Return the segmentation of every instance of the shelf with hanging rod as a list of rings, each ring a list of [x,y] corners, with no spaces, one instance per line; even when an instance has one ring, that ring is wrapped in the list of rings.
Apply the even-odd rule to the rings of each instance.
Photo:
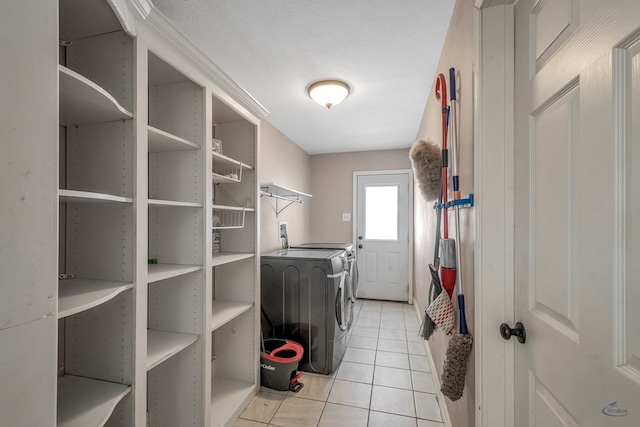
[[[311,198],[313,195],[294,190],[272,183],[267,184],[261,184],[260,189],[260,195],[276,199],[276,209],[275,207],[276,217],[283,211],[293,203],[303,203],[303,197]],[[278,200],[282,200],[288,202],[281,210],[278,206]]]

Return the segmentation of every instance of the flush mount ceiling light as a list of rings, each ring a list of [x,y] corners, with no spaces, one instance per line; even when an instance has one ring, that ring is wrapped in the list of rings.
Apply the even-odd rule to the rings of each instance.
[[[327,107],[329,109],[343,101],[350,93],[350,86],[345,82],[337,80],[323,80],[311,84],[307,89],[308,94],[314,101],[323,106]]]

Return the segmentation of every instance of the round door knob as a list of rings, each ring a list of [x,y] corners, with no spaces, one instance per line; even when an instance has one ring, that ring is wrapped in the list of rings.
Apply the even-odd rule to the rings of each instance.
[[[515,328],[512,329],[508,324],[504,323],[500,324],[500,334],[503,339],[508,340],[513,336],[516,336],[517,340],[521,343],[526,343],[526,330],[524,326],[521,322],[517,322]]]
[[[364,245],[360,244],[359,243],[358,248],[362,249],[364,247],[362,246]]]

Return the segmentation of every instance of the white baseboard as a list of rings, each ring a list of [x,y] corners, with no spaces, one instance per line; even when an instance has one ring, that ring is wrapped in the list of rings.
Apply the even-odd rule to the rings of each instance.
[[[444,427],[453,427],[451,421],[446,404],[445,397],[441,392],[441,383],[427,340],[423,340],[423,345],[428,356],[428,359],[434,383],[437,390],[437,397],[443,420]],[[420,324],[422,323],[424,315],[424,309],[420,307],[414,297],[413,305]]]

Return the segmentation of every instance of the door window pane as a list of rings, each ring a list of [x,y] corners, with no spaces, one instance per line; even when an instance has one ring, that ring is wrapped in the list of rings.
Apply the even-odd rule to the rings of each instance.
[[[398,240],[398,190],[397,186],[367,186],[365,189],[365,239],[370,240]]]

